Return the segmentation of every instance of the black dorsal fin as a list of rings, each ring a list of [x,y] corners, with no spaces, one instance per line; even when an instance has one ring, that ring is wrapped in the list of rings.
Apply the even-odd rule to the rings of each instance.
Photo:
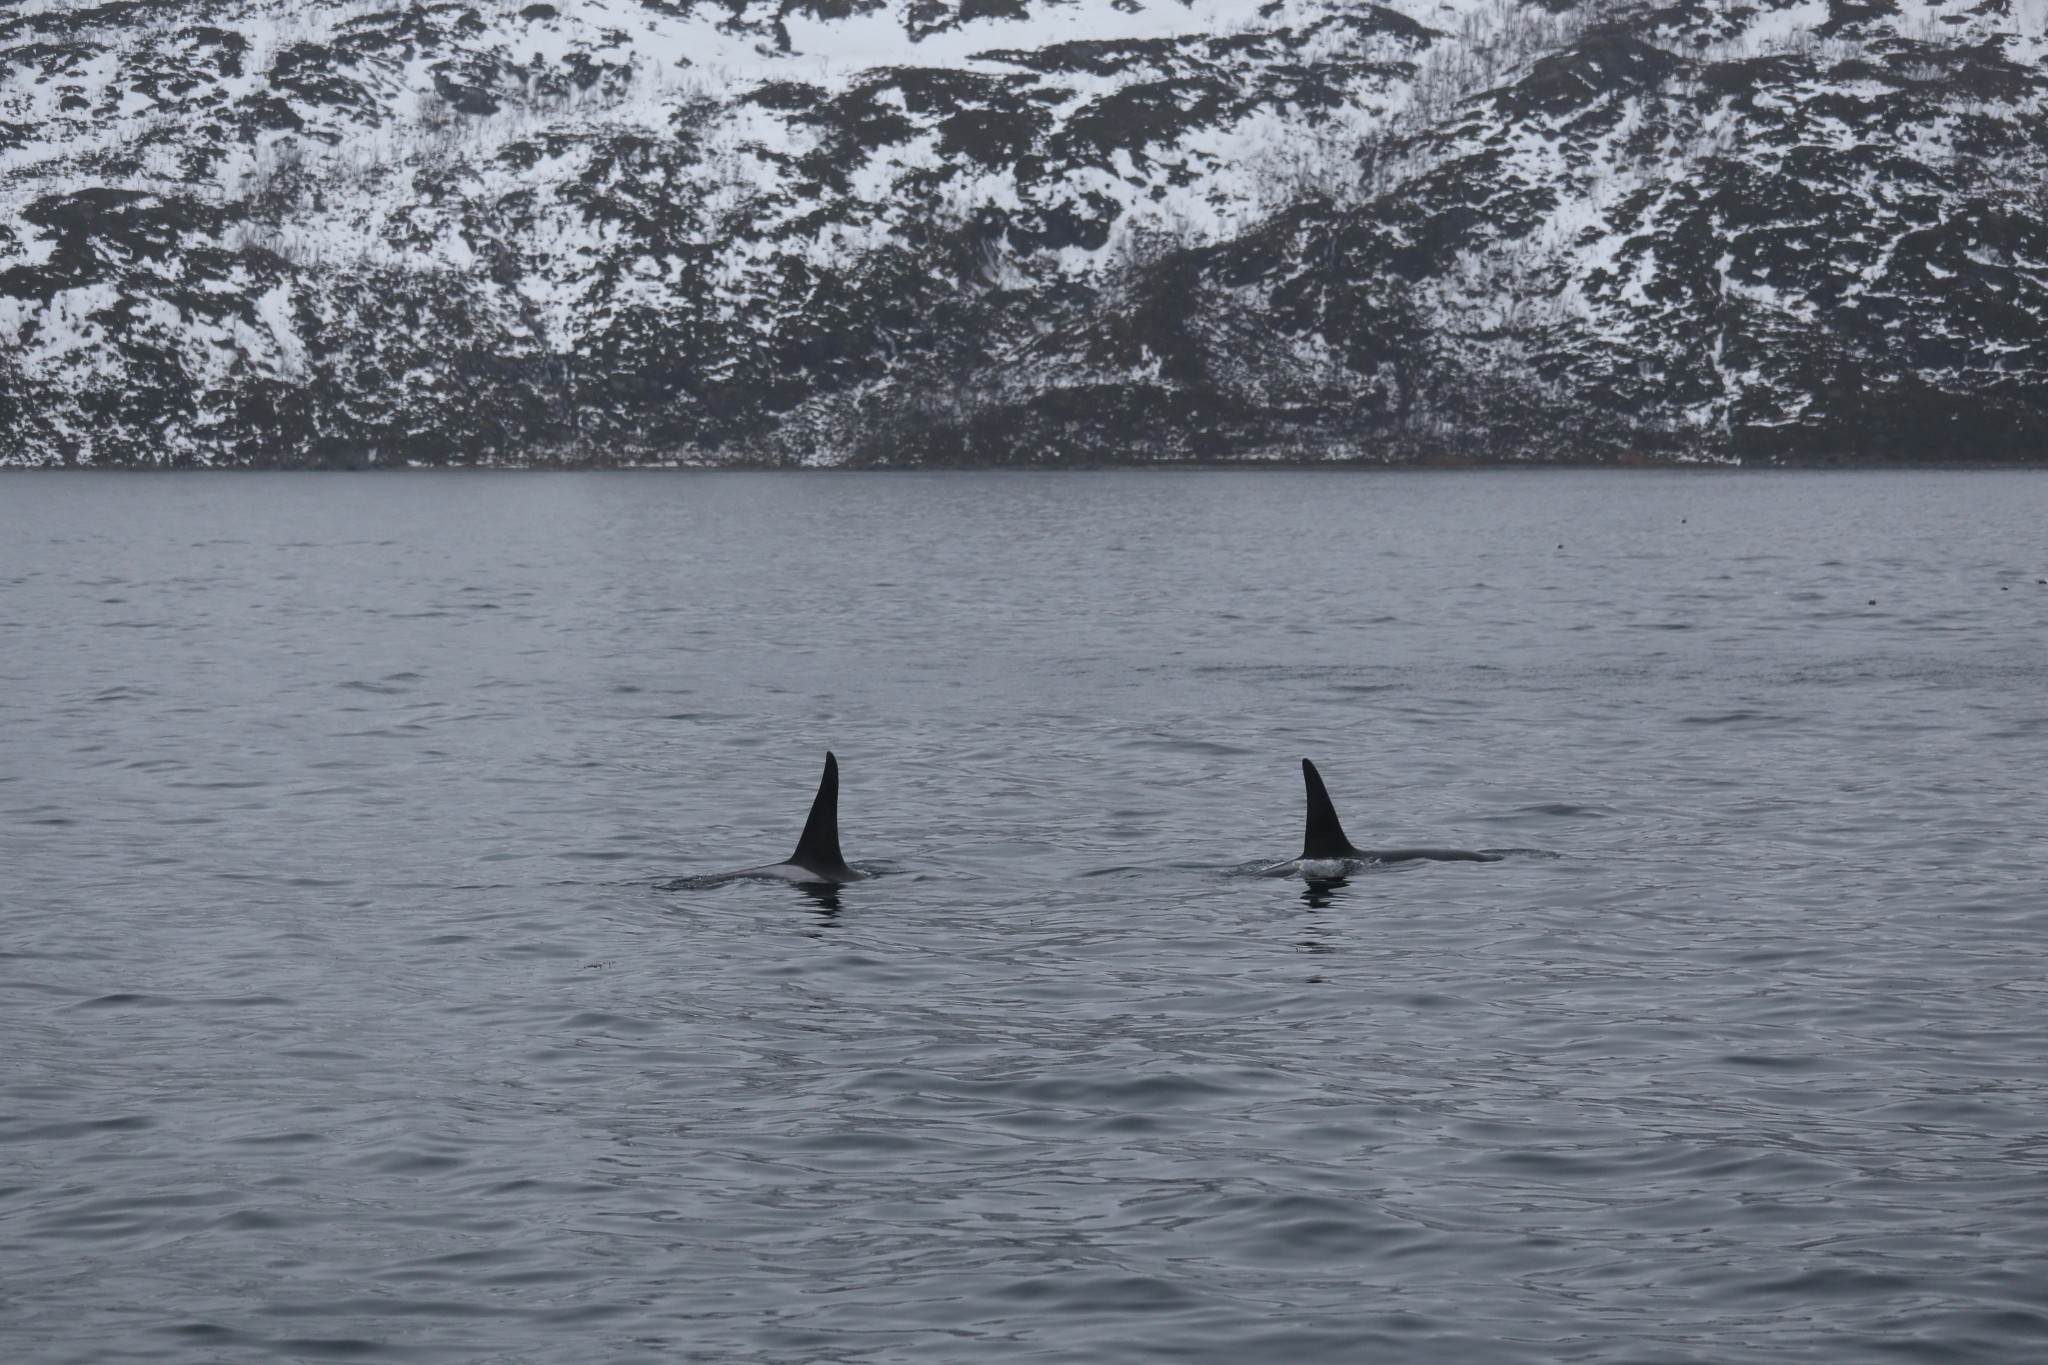
[[[1322,860],[1349,857],[1357,852],[1346,838],[1325,785],[1313,763],[1304,758],[1302,766],[1307,798],[1307,814],[1304,847],[1301,857],[1305,860]]]
[[[847,869],[840,848],[837,817],[838,797],[838,769],[835,756],[828,751],[818,790],[796,849],[788,861],[813,871],[839,871]]]

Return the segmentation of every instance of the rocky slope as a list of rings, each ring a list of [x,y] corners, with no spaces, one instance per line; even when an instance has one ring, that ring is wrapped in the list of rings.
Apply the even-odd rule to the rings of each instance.
[[[333,0],[0,0],[0,463],[348,464],[418,461],[958,463],[1258,458],[1815,461],[2048,460],[2048,0],[1548,0],[1272,0],[576,0],[391,4]]]

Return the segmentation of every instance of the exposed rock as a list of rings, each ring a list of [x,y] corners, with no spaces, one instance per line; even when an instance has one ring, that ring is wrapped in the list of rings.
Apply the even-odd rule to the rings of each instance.
[[[1171,0],[561,0],[548,4],[318,0],[0,0],[0,463],[694,462],[963,463],[1155,459],[2013,461],[2048,459],[2048,56],[2042,0],[1618,4]]]

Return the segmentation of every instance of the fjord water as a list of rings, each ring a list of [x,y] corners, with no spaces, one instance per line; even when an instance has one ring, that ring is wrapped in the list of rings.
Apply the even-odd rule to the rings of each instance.
[[[13,475],[0,478],[0,1332],[7,1360],[675,1362],[2015,1361],[2048,1345],[2048,478],[2014,473],[1273,472]],[[1298,851],[1301,756],[1318,760],[1356,842],[1539,850],[1500,863],[1390,867],[1323,893],[1230,870]],[[896,869],[827,900],[778,884],[664,893],[659,883],[787,854],[829,745],[843,763],[846,854]]]

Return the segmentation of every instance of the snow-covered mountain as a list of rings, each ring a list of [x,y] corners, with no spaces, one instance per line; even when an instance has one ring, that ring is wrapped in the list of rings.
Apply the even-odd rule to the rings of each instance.
[[[0,461],[26,463],[700,462],[969,463],[1170,458],[2048,460],[2048,0],[1387,0],[444,0],[0,0]]]

